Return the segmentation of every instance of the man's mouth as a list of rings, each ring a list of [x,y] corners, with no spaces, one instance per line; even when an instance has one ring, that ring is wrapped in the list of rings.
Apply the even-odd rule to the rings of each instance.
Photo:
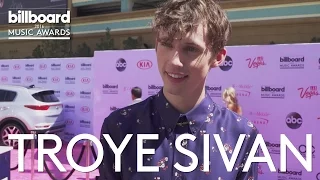
[[[166,72],[167,74],[168,75],[173,78],[177,79],[181,79],[186,77],[189,75],[185,75],[176,73],[170,73]]]

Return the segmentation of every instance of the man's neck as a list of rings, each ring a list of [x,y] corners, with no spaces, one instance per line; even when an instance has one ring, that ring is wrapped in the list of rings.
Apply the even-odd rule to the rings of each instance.
[[[188,112],[200,103],[205,97],[205,90],[203,87],[201,90],[197,90],[192,93],[193,94],[175,95],[171,94],[165,91],[164,92],[163,91],[164,95],[171,105],[181,113],[184,114]]]

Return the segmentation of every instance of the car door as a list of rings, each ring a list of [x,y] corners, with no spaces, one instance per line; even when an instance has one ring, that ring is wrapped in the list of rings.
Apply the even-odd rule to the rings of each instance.
[[[10,107],[12,104],[12,102],[16,96],[16,92],[4,90],[2,89],[0,89],[0,121],[6,117],[8,117],[9,113],[10,113],[9,111]]]

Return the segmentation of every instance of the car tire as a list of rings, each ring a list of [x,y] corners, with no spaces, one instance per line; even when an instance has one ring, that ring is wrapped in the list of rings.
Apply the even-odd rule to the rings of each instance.
[[[0,140],[0,144],[4,146],[11,146],[15,149],[19,148],[18,147],[18,140],[9,140],[8,137],[9,134],[25,134],[25,132],[24,128],[20,125],[16,123],[7,123],[9,124],[5,124],[2,128],[1,126],[0,133],[1,136]]]

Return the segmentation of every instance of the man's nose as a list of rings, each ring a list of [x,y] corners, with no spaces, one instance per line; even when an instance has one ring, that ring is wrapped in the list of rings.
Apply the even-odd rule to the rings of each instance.
[[[173,54],[171,62],[173,65],[182,67],[183,65],[182,61],[181,60],[180,53],[177,51],[176,50],[174,54]]]

